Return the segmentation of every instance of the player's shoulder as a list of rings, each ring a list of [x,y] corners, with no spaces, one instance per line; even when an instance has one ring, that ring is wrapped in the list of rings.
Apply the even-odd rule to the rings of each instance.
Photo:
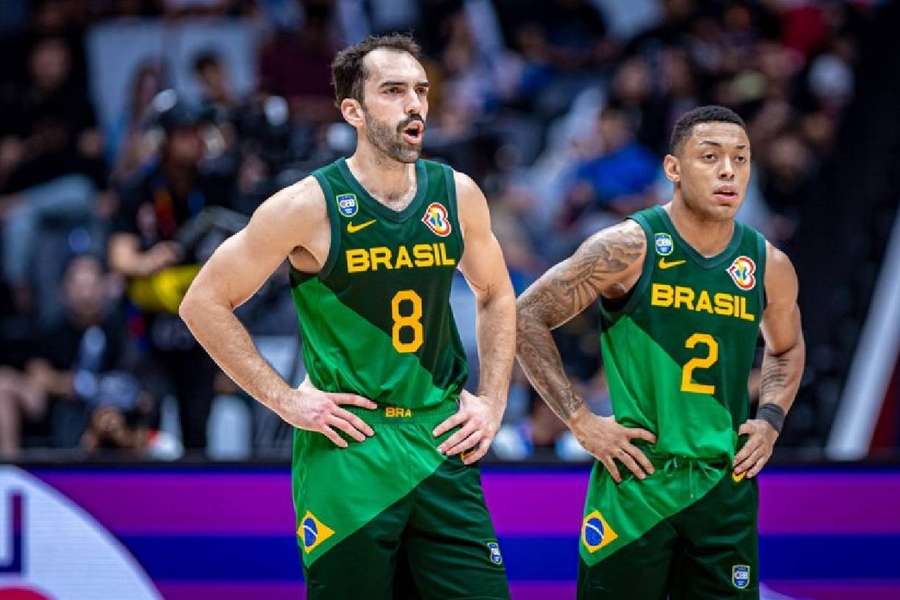
[[[765,283],[766,292],[770,300],[784,294],[795,297],[798,284],[798,277],[794,266],[788,255],[766,239],[766,260]]]
[[[604,228],[596,232],[586,239],[583,245],[597,245],[612,248],[620,246],[638,249],[646,247],[646,236],[644,231],[640,224],[634,219],[628,218]]]
[[[470,201],[484,199],[484,195],[480,188],[471,176],[461,171],[449,167],[452,173],[458,199],[463,199],[463,201]]]
[[[287,186],[278,191],[262,204],[271,210],[277,210],[284,218],[289,219],[293,217],[307,219],[314,219],[318,217],[327,217],[324,192],[315,177],[310,175],[293,184]]]

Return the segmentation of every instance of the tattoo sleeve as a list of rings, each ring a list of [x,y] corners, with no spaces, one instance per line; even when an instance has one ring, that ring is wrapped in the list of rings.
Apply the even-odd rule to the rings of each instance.
[[[571,319],[597,300],[604,288],[620,279],[625,271],[641,259],[645,251],[646,241],[642,229],[635,223],[630,221],[602,231],[585,241],[571,257],[553,267],[524,292],[517,302],[517,358],[529,380],[549,407],[565,422],[585,403],[577,394],[565,373],[560,355],[550,331]]]
[[[782,354],[773,354],[767,351],[764,356],[761,369],[761,376],[759,406],[770,403],[778,404],[787,414],[791,406],[799,387],[802,374],[805,355],[805,350],[801,337],[799,343]]]

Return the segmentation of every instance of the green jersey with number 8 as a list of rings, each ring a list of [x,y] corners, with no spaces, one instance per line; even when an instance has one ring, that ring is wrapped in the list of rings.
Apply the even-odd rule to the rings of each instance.
[[[467,378],[467,364],[449,302],[452,279],[463,252],[463,240],[458,218],[453,171],[448,166],[420,159],[416,163],[417,192],[409,206],[397,212],[373,199],[353,176],[343,158],[313,173],[324,193],[331,229],[329,256],[318,275],[291,271],[292,293],[299,320],[305,365],[314,386],[328,392],[350,392],[369,398],[404,418],[418,409],[433,408],[457,398]]]

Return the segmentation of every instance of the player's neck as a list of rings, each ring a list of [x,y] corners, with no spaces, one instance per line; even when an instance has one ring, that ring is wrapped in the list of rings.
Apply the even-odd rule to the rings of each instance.
[[[690,209],[682,198],[674,199],[665,208],[680,237],[704,257],[712,257],[724,251],[731,241],[734,231],[735,224],[733,220],[716,220],[706,219]]]
[[[407,203],[415,195],[417,187],[414,163],[404,163],[388,158],[378,151],[367,146],[360,145],[352,156],[347,159],[347,165],[353,175],[371,196],[380,202],[393,208],[398,204]]]

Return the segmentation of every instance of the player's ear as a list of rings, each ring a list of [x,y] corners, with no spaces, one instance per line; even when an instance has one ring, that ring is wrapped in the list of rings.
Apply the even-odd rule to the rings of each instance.
[[[363,110],[361,104],[358,100],[351,98],[344,98],[340,104],[340,110],[343,117],[349,124],[355,128],[361,127],[365,119],[364,120]]]
[[[667,154],[664,159],[663,166],[666,178],[674,184],[678,184],[680,181],[680,166],[678,158],[671,154]]]

